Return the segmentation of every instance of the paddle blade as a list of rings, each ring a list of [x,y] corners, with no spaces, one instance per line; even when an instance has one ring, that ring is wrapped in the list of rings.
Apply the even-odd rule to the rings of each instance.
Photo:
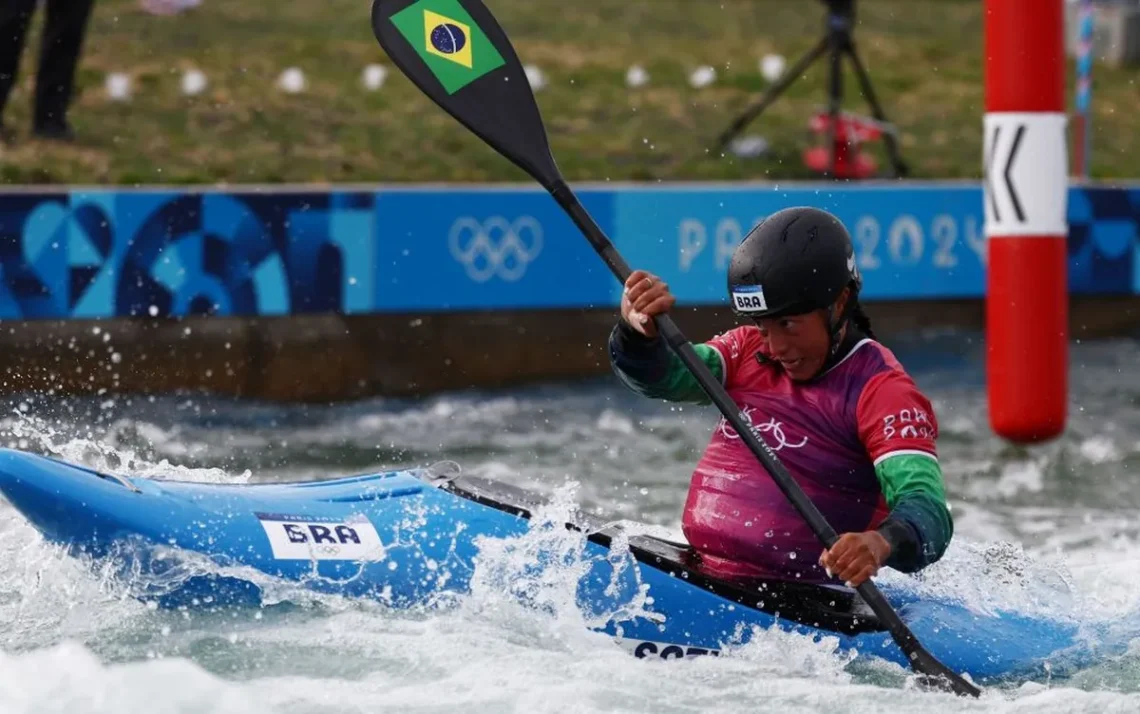
[[[525,171],[548,190],[562,180],[551,153],[544,126],[532,91],[520,62],[506,34],[481,0],[373,0],[371,21],[375,37],[395,65],[427,96],[494,149]]]

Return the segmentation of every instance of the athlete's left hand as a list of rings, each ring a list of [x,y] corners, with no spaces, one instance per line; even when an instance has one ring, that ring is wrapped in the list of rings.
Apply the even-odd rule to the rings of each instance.
[[[844,533],[830,549],[823,552],[819,560],[820,565],[827,569],[831,575],[843,581],[850,587],[857,587],[870,578],[874,576],[890,556],[891,546],[879,532],[874,530],[858,533]]]

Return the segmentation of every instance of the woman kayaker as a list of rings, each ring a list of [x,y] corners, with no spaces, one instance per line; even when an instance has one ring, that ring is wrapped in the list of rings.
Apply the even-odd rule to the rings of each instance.
[[[830,550],[823,550],[817,538],[730,425],[721,417],[693,474],[682,520],[683,533],[700,556],[705,571],[724,577],[761,577],[859,585],[883,566],[914,573],[941,558],[954,532],[936,451],[937,423],[931,404],[889,350],[877,341],[858,299],[861,283],[849,234],[837,217],[816,208],[798,207],[778,211],[757,225],[735,250],[727,276],[733,311],[750,322],[693,347],[727,391],[759,437],[766,441],[812,501],[841,536]],[[626,280],[619,320],[609,340],[612,367],[623,383],[642,396],[676,402],[710,403],[698,383],[657,334],[652,317],[669,311],[675,301],[664,281],[639,269]]]

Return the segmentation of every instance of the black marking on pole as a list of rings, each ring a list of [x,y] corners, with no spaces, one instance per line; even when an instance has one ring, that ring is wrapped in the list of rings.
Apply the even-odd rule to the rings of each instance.
[[[994,185],[992,179],[993,164],[1000,134],[1001,126],[1000,124],[995,127],[992,139],[986,159],[985,174],[984,180],[986,187],[986,191],[993,215],[996,222],[1000,223],[1001,219],[994,191]]]
[[[1021,141],[1027,128],[1025,124],[1020,124],[1017,128],[1010,153],[1003,172],[1004,178],[1010,198],[1012,204],[1018,221],[1022,223],[1026,222],[1026,217],[1013,184],[1011,173],[1017,154],[1019,150]]]

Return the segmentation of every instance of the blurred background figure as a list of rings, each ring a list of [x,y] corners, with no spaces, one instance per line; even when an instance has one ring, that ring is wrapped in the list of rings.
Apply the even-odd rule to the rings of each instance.
[[[94,0],[43,0],[46,17],[39,55],[38,73],[36,77],[33,133],[40,138],[70,140],[73,134],[66,117],[74,86],[75,72]],[[33,13],[37,4],[36,0],[4,0],[0,5],[0,140],[11,141],[14,136],[11,129],[3,123],[3,112],[16,81],[21,55]]]

